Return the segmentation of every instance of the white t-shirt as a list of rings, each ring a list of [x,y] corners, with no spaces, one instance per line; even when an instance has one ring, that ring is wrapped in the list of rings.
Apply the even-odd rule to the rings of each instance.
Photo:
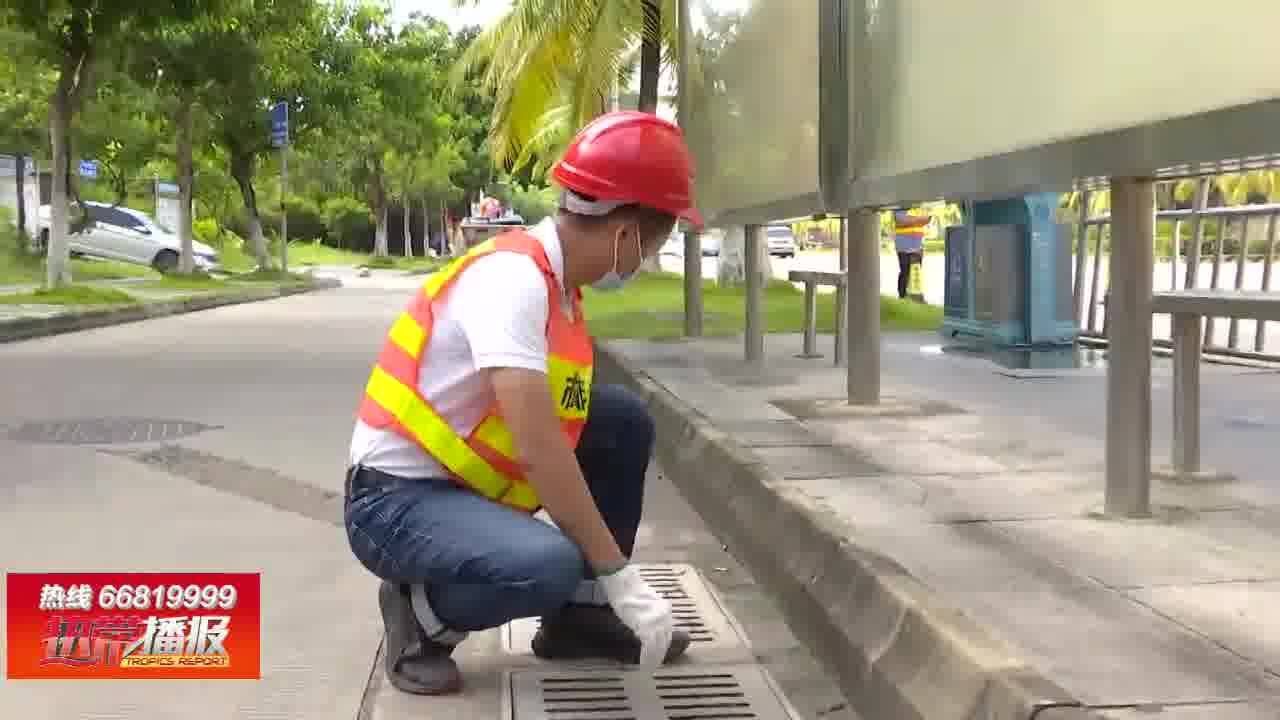
[[[436,314],[431,337],[419,374],[419,391],[427,402],[463,437],[471,433],[495,402],[492,387],[480,373],[485,368],[511,367],[546,372],[548,299],[545,277],[532,259],[522,254],[499,252],[477,259],[455,280],[448,299]],[[408,478],[447,477],[446,469],[416,445],[392,431],[375,429],[357,419],[352,439],[350,462]],[[563,286],[563,255],[553,220],[547,219],[529,231],[542,243],[554,273]],[[561,310],[569,313],[572,306],[566,295]]]

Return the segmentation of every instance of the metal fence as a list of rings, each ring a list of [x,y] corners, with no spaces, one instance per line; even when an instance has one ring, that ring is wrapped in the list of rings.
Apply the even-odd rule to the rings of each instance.
[[[1158,210],[1153,291],[1192,289],[1234,290],[1272,292],[1274,267],[1280,244],[1280,203],[1204,208],[1205,191],[1200,190],[1192,209]],[[1084,338],[1103,341],[1107,335],[1107,301],[1110,283],[1110,215],[1086,217],[1075,225],[1076,244],[1074,281],[1077,323]],[[1280,331],[1264,321],[1206,317],[1202,335],[1203,350],[1210,353],[1280,362]],[[1153,318],[1153,339],[1158,346],[1172,347],[1172,330],[1169,316],[1159,315]]]

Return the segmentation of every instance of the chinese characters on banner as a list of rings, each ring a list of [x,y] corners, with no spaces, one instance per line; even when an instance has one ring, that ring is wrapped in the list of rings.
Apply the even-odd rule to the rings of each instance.
[[[6,579],[7,679],[260,679],[260,574],[254,573],[8,573]]]

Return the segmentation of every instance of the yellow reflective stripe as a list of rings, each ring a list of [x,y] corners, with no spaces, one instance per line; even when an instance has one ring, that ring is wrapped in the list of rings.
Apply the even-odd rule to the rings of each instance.
[[[506,458],[516,461],[517,455],[513,437],[506,426],[497,415],[490,415],[477,427],[473,434],[475,439],[487,445]],[[524,509],[535,510],[540,507],[541,503],[533,487],[525,482],[514,482],[500,499],[503,503]]]
[[[489,415],[474,431],[474,437],[506,457],[515,460],[517,455],[513,436],[498,415]]]
[[[492,499],[500,498],[508,491],[511,482],[471,449],[443,419],[417,397],[415,392],[379,367],[375,366],[366,388],[367,395],[376,403],[394,416],[422,447],[427,450],[447,468],[470,485],[481,494]]]
[[[407,312],[402,312],[389,331],[389,339],[413,359],[419,359],[427,338],[425,329]]]
[[[540,506],[540,502],[532,486],[523,482],[517,482],[512,485],[508,491],[501,499],[502,502],[517,507],[530,510],[535,510]]]
[[[593,368],[589,365],[581,365],[551,353],[548,357],[548,378],[558,416],[565,419],[586,420],[589,409],[589,399]]]

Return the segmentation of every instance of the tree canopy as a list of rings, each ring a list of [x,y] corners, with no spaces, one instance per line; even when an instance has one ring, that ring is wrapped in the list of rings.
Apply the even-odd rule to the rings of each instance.
[[[177,233],[185,240],[180,272],[190,270],[190,242],[197,239],[244,252],[261,268],[272,265],[284,213],[288,215],[289,241],[318,241],[377,254],[421,252],[440,235],[444,218],[463,218],[478,195],[508,178],[493,165],[488,138],[493,103],[479,87],[450,88],[449,74],[481,33],[476,27],[453,33],[444,23],[423,14],[397,24],[382,3],[365,0],[159,0],[125,3],[92,0],[0,0],[0,35],[11,50],[0,58],[0,152],[33,157],[53,178],[53,221],[47,242],[49,285],[70,281],[66,236],[83,228],[77,200],[92,199],[154,212],[157,180],[182,187]],[[269,108],[287,102],[290,120],[290,188],[281,192],[281,152],[271,146]],[[97,160],[97,178],[79,177],[80,160]],[[517,182],[521,197],[532,196]]]

